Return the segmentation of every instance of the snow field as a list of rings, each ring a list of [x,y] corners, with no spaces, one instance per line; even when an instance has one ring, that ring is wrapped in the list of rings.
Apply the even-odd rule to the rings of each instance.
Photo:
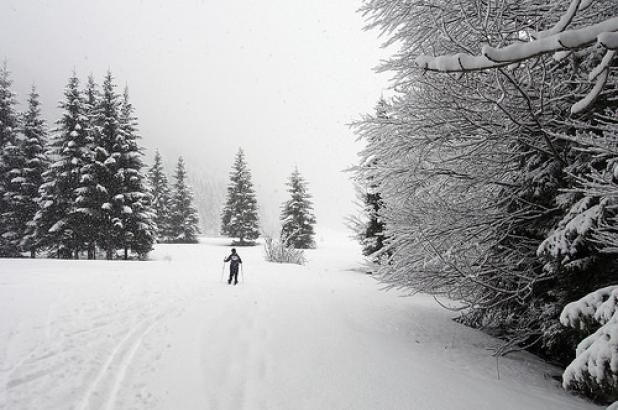
[[[421,410],[444,409],[591,409],[598,408],[564,392],[550,376],[560,372],[525,352],[500,359],[498,364],[488,349],[499,343],[495,339],[451,321],[453,313],[443,310],[429,297],[402,298],[398,292],[380,292],[378,282],[358,271],[360,251],[350,240],[337,237],[330,241],[318,241],[318,249],[306,252],[310,263],[304,266],[265,263],[261,246],[237,249],[244,262],[245,281],[235,287],[221,282],[222,258],[230,252],[224,239],[205,239],[198,245],[158,245],[149,262],[26,260],[0,260],[0,409],[417,409]]]

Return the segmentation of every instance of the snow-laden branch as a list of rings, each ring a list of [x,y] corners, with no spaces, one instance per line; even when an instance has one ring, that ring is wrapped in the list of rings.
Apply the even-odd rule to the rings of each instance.
[[[519,62],[544,54],[579,49],[597,43],[612,49],[617,47],[618,17],[613,17],[602,22],[583,28],[565,31],[527,42],[517,43],[501,48],[496,48],[488,46],[483,46],[480,57],[461,53],[436,57],[425,55],[418,56],[414,62],[422,68],[430,71],[447,72],[461,72],[476,71],[500,67]]]
[[[558,23],[551,29],[537,34],[536,39],[528,42],[519,42],[500,48],[484,46],[481,51],[482,55],[470,55],[461,53],[436,57],[425,55],[418,56],[415,61],[417,65],[426,70],[448,73],[453,72],[469,72],[497,68],[527,60],[544,54],[553,53],[559,60],[572,51],[586,47],[596,43],[604,47],[608,50],[603,60],[589,75],[590,81],[595,81],[594,87],[582,100],[572,106],[571,110],[573,114],[583,112],[591,106],[603,90],[607,80],[612,59],[615,57],[615,51],[618,47],[618,16],[610,18],[598,23],[577,29],[565,30],[566,26],[572,19],[576,10],[581,9],[582,1],[574,0],[566,13]]]
[[[601,63],[590,72],[589,77],[590,81],[596,80],[593,88],[586,96],[571,107],[571,113],[575,114],[586,111],[590,107],[591,107],[602,91],[607,81],[609,74],[610,64],[615,55],[616,51],[614,50],[608,50]]]
[[[550,29],[545,31],[534,33],[532,37],[537,39],[549,36],[564,31],[572,21],[578,11],[586,8],[595,0],[572,0],[566,12],[556,24]]]
[[[591,293],[581,299],[566,306],[561,314],[560,319],[562,324],[573,328],[588,329],[595,324],[602,325],[599,329],[579,343],[576,352],[576,358],[566,369],[563,376],[563,384],[565,388],[588,389],[604,388],[610,391],[618,386],[618,286],[609,286]]]

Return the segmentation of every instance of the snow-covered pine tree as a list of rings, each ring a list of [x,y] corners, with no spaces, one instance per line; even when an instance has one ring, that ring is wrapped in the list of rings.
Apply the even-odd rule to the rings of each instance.
[[[24,164],[24,158],[19,147],[20,143],[18,136],[19,118],[15,108],[16,103],[15,96],[11,88],[12,84],[6,60],[0,68],[0,256],[19,256],[20,228],[15,209],[21,202],[19,195],[19,180],[14,180],[21,177],[21,168]]]
[[[167,177],[164,171],[162,158],[158,150],[155,152],[154,163],[148,172],[148,176],[152,199],[152,205],[155,216],[155,221],[157,228],[157,240],[160,242],[167,242],[171,241],[172,237],[170,218],[170,210],[171,200]]]
[[[282,228],[281,233],[281,238],[282,242],[295,248],[300,249],[307,249],[315,247],[314,233],[314,227],[316,220],[313,210],[313,205],[311,201],[311,196],[308,192],[306,182],[300,174],[298,168],[295,168],[291,175],[287,184],[291,198],[283,204],[281,215]]]
[[[0,162],[5,170],[2,176],[3,192],[3,199],[5,207],[4,211],[0,216],[0,226],[2,226],[2,237],[0,251],[0,256],[10,256],[15,257],[20,256],[21,250],[20,244],[22,239],[25,234],[26,227],[29,220],[25,207],[29,204],[28,198],[23,194],[22,185],[24,181],[23,174],[26,163],[26,158],[23,149],[23,141],[17,138],[14,143],[8,142],[0,150]]]
[[[221,232],[230,237],[239,239],[239,245],[246,245],[259,237],[259,233],[257,207],[257,202],[251,179],[251,174],[247,166],[242,148],[240,148],[236,156],[235,161],[230,176],[230,183],[227,190],[227,199],[222,214],[222,219]]]
[[[363,255],[368,256],[373,254],[383,248],[384,244],[384,233],[385,225],[380,215],[380,210],[383,206],[381,194],[379,192],[379,184],[373,182],[374,177],[368,171],[372,168],[377,167],[377,157],[371,157],[359,166],[357,170],[359,190],[358,196],[362,204],[362,217],[352,219],[352,228],[356,231],[356,236],[362,247]],[[388,104],[382,96],[376,107],[376,121],[386,121],[389,119],[388,114]],[[378,140],[372,143],[379,143]]]
[[[56,251],[59,258],[79,257],[80,250],[84,249],[92,233],[90,217],[79,204],[80,189],[83,188],[83,167],[92,160],[92,143],[88,131],[88,121],[86,116],[82,95],[79,89],[79,80],[74,72],[65,88],[64,101],[59,105],[63,112],[51,139],[49,155],[52,162],[50,169],[44,173],[44,182],[40,189],[40,207],[34,219],[35,225],[34,246],[48,248]]]
[[[120,97],[116,91],[112,73],[108,70],[103,80],[101,95],[96,113],[96,120],[97,130],[94,149],[96,166],[95,177],[100,187],[103,198],[101,205],[101,221],[98,232],[97,243],[105,250],[107,259],[112,259],[116,250],[121,247],[124,241],[123,236],[123,227],[122,218],[124,209],[124,196],[121,192],[122,177],[118,174],[119,164],[119,159],[124,141],[123,132],[120,126],[120,110],[121,104]]]
[[[45,122],[41,117],[39,97],[34,85],[28,99],[28,108],[22,119],[22,126],[23,140],[22,147],[25,158],[25,164],[22,174],[21,192],[24,198],[20,211],[22,215],[20,219],[26,224],[20,246],[25,251],[29,251],[32,257],[36,257],[36,250],[34,233],[35,227],[34,218],[38,209],[39,197],[39,189],[43,183],[43,174],[49,169],[49,161],[46,154],[47,138],[47,133]]]
[[[179,157],[176,169],[174,189],[171,200],[170,215],[170,221],[171,241],[177,243],[196,243],[199,230],[199,219],[197,211],[193,205],[193,195],[190,189],[186,183],[186,172],[183,158]]]
[[[137,122],[132,105],[129,100],[128,87],[125,87],[120,108],[120,135],[117,141],[120,154],[117,160],[117,177],[120,181],[120,193],[123,197],[123,207],[121,215],[122,227],[121,239],[124,252],[124,258],[128,260],[128,253],[129,249],[135,252],[142,258],[151,250],[156,238],[156,225],[154,221],[154,215],[151,204],[152,197],[146,184],[146,179],[143,173],[143,153],[138,143]]]
[[[79,188],[78,205],[83,214],[89,219],[89,223],[83,225],[90,231],[83,234],[87,242],[86,246],[87,250],[88,259],[96,259],[97,241],[103,225],[104,219],[102,206],[107,200],[107,192],[104,186],[99,184],[98,175],[101,167],[101,163],[96,161],[97,145],[100,140],[100,127],[98,122],[100,99],[100,92],[92,74],[88,78],[86,86],[83,92],[84,102],[84,110],[87,121],[87,130],[91,151],[91,160],[84,164],[82,168],[81,187]]]
[[[364,194],[364,209],[367,219],[360,234],[363,255],[370,256],[384,247],[384,224],[379,216],[379,212],[382,207],[381,194],[370,187]]]

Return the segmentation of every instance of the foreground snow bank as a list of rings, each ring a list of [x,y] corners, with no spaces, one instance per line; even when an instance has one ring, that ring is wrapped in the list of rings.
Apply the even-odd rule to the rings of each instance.
[[[179,409],[449,409],[500,410],[593,409],[597,407],[565,393],[550,376],[561,372],[526,353],[496,360],[488,350],[499,342],[486,335],[453,322],[450,315],[428,297],[401,298],[396,292],[379,292],[377,282],[357,269],[361,251],[345,238],[334,240],[318,237],[318,249],[307,251],[307,266],[272,264],[263,261],[263,247],[237,248],[244,262],[244,282],[235,287],[222,282],[222,258],[230,251],[223,240],[207,239],[196,245],[161,245],[154,251],[152,262],[25,260],[0,260],[0,409],[121,409],[130,408]]]

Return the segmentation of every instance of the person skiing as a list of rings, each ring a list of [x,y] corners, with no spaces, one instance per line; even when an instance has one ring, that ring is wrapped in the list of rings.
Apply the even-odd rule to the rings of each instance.
[[[242,260],[236,252],[236,248],[232,248],[231,253],[228,257],[224,258],[224,262],[230,262],[230,275],[228,280],[228,284],[231,284],[233,279],[236,286],[238,282],[238,274],[239,264],[242,264]]]

